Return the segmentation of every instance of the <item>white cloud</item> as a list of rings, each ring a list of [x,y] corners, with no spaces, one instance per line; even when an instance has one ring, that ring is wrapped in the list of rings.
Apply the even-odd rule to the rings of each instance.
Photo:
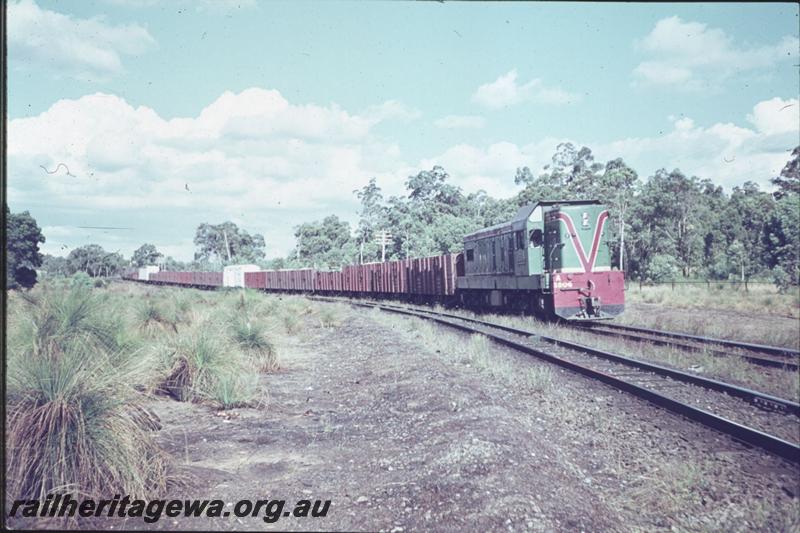
[[[412,171],[401,160],[398,145],[381,140],[370,130],[383,121],[412,119],[417,113],[394,101],[366,108],[362,113],[350,113],[333,104],[327,106],[290,104],[278,91],[253,88],[237,93],[225,92],[195,117],[164,119],[149,107],[134,107],[118,96],[97,93],[74,100],[60,100],[38,116],[11,120],[8,127],[9,197],[13,203],[33,209],[81,209],[91,214],[88,225],[137,225],[125,221],[139,211],[163,213],[155,224],[168,227],[185,224],[184,215],[205,217],[195,222],[219,222],[236,217],[247,222],[246,230],[264,233],[273,254],[285,254],[293,244],[292,226],[329,210],[344,216],[358,210],[352,190],[362,187],[372,175],[391,180],[384,189],[395,194],[402,190],[402,181]],[[127,254],[144,242],[169,239],[162,244],[186,251],[187,244],[162,236],[152,227],[149,234],[128,235]],[[53,169],[63,162],[73,176],[68,176],[63,168],[50,176],[40,166]],[[185,234],[193,234],[195,225],[184,228]],[[69,224],[46,222],[51,226]],[[109,241],[110,236],[96,236]]]
[[[666,134],[655,137],[637,137],[602,143],[588,139],[546,138],[523,146],[508,142],[498,142],[485,147],[462,144],[451,147],[435,157],[422,159],[419,168],[429,168],[437,164],[443,166],[451,176],[452,181],[469,193],[481,189],[495,197],[509,197],[520,189],[512,183],[517,167],[528,166],[535,176],[541,173],[544,165],[549,164],[558,144],[569,141],[578,146],[589,146],[600,163],[620,156],[645,178],[660,168],[672,169],[678,168],[686,174],[709,179],[729,189],[750,180],[758,183],[765,189],[771,188],[770,179],[778,174],[788,160],[792,149],[797,146],[800,129],[800,118],[797,99],[785,100],[774,98],[756,104],[747,119],[756,125],[755,130],[730,123],[717,123],[704,128],[688,117],[669,117],[673,127]]]
[[[436,120],[434,123],[436,127],[444,129],[478,129],[483,128],[485,124],[485,120],[483,117],[474,115],[449,115]]]
[[[738,45],[722,29],[709,27],[704,23],[685,21],[676,16],[660,19],[649,34],[636,43],[636,47],[649,57],[634,69],[635,82],[639,84],[676,87],[688,90],[713,90],[724,80],[739,73],[772,67],[784,59],[797,59],[800,42],[796,36],[785,36],[774,44],[759,46],[748,46]]]
[[[472,101],[486,107],[494,109],[511,106],[528,101],[546,104],[565,104],[579,100],[579,95],[573,94],[556,87],[546,87],[540,79],[536,78],[522,85],[517,83],[518,74],[515,68],[499,77],[493,82],[481,85],[472,96]]]
[[[695,125],[694,121],[687,117],[676,119],[672,116],[673,129],[662,136],[652,137],[628,138],[592,147],[600,160],[622,157],[645,177],[661,167],[671,170],[677,168],[687,174],[709,179],[729,189],[746,181],[754,181],[767,189],[771,187],[769,180],[778,174],[788,160],[792,149],[797,146],[800,129],[800,113],[797,99],[783,100],[779,98],[774,98],[756,104],[747,119],[757,127],[753,129],[729,123],[717,123],[707,127]]]
[[[155,41],[147,29],[135,24],[121,25],[112,25],[102,16],[85,19],[40,8],[34,0],[24,0],[8,4],[8,34],[9,58],[16,68],[27,68],[33,65],[38,65],[65,75],[81,78],[104,79],[123,71],[122,56],[140,54],[155,46]]]
[[[491,196],[497,198],[507,198],[516,193],[520,188],[513,183],[517,167],[528,166],[536,176],[542,171],[542,167],[549,163],[557,145],[566,139],[545,138],[540,141],[521,146],[508,142],[498,142],[484,148],[465,144],[460,144],[452,147],[436,157],[423,159],[418,166],[427,169],[439,164],[447,170],[453,183],[461,187],[466,192],[485,191]]]
[[[420,110],[413,109],[398,101],[394,100],[389,100],[379,105],[370,106],[365,110],[363,114],[368,121],[373,125],[386,120],[398,120],[406,122],[415,120],[421,116]]]
[[[778,97],[768,100],[760,102],[753,107],[753,113],[748,115],[747,120],[754,124],[759,132],[766,134],[776,134],[797,131],[800,120],[800,111],[797,98],[784,100]]]
[[[740,122],[751,126],[723,123],[701,126],[688,117],[672,118],[673,128],[663,136],[629,138],[601,144],[591,139],[544,138],[527,144],[497,142],[482,146],[459,144],[410,164],[396,143],[376,134],[373,128],[386,121],[411,119],[416,113],[393,101],[352,113],[335,105],[293,104],[277,91],[252,87],[239,93],[225,92],[194,116],[165,119],[149,107],[134,107],[120,97],[100,93],[57,102],[38,116],[11,120],[8,125],[8,199],[13,210],[30,209],[45,229],[48,253],[93,242],[128,255],[144,242],[151,242],[179,259],[191,259],[193,232],[199,223],[235,220],[248,231],[265,234],[269,256],[284,255],[294,246],[293,227],[302,222],[317,219],[331,212],[353,222],[359,207],[352,191],[362,187],[375,175],[386,196],[403,194],[406,177],[439,164],[449,172],[452,182],[468,193],[482,189],[495,198],[512,196],[519,188],[512,182],[517,167],[528,166],[537,175],[549,161],[558,143],[569,140],[592,148],[599,162],[621,156],[645,177],[661,167],[709,178],[730,188],[750,179],[764,185],[781,170],[798,140],[799,100],[775,98],[758,102]],[[74,230],[78,226],[124,226],[135,230],[103,233]],[[39,167],[55,170],[60,162],[68,166],[51,175]]]

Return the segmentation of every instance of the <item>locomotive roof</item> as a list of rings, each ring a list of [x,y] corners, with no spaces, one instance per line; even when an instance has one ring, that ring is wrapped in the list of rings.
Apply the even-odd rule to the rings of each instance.
[[[485,228],[464,236],[465,240],[487,237],[521,229],[524,228],[527,221],[531,214],[537,206],[579,205],[597,205],[601,203],[597,200],[557,200],[555,201],[540,201],[535,203],[520,207],[514,217],[509,221]]]

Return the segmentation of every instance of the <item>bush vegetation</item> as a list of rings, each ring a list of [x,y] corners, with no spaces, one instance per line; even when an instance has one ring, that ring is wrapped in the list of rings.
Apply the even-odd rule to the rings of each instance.
[[[186,289],[144,287],[123,283],[97,284],[83,272],[66,281],[46,280],[28,292],[9,291],[7,408],[8,492],[16,498],[44,498],[47,494],[62,492],[101,497],[116,493],[148,498],[164,493],[171,460],[156,445],[153,431],[161,426],[147,408],[148,395],[165,391],[178,400],[204,403],[212,408],[223,409],[260,405],[263,392],[258,373],[276,371],[279,365],[276,335],[302,331],[303,317],[317,314],[326,325],[337,321],[339,315],[322,313],[315,305],[297,296],[283,299],[249,291],[211,293]]]
[[[142,381],[147,363],[136,343],[126,339],[123,322],[108,313],[106,302],[86,288],[74,287],[67,292],[53,290],[43,291],[35,298],[25,299],[25,307],[9,317],[7,421],[8,490],[18,498],[42,498],[53,491],[64,490],[95,496],[116,492],[140,496],[162,492],[165,487],[167,460],[154,443],[140,395],[133,386]]]

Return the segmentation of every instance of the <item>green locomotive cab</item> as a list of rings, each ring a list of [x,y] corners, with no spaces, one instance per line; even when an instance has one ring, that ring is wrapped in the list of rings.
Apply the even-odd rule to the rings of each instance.
[[[568,319],[587,319],[608,318],[620,313],[623,307],[623,273],[611,269],[609,247],[604,235],[608,211],[597,201],[544,201],[521,208],[510,222],[486,228],[464,237],[464,275],[456,280],[463,304],[473,306],[505,307],[529,311],[546,316],[557,316]]]

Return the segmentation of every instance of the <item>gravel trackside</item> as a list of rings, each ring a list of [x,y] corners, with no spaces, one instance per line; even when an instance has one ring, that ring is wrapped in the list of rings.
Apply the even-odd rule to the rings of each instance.
[[[223,411],[158,396],[149,403],[164,427],[157,436],[161,445],[177,459],[180,481],[166,498],[254,499],[330,499],[332,504],[326,518],[283,518],[269,525],[260,518],[165,518],[153,525],[134,519],[113,523],[114,528],[135,529],[421,531],[644,531],[665,530],[786,531],[799,526],[800,473],[796,466],[738,443],[607,387],[443,327],[382,312],[354,309],[345,311],[341,326],[325,328],[309,319],[300,337],[285,337],[279,342],[282,370],[261,377],[265,398],[260,406]]]

